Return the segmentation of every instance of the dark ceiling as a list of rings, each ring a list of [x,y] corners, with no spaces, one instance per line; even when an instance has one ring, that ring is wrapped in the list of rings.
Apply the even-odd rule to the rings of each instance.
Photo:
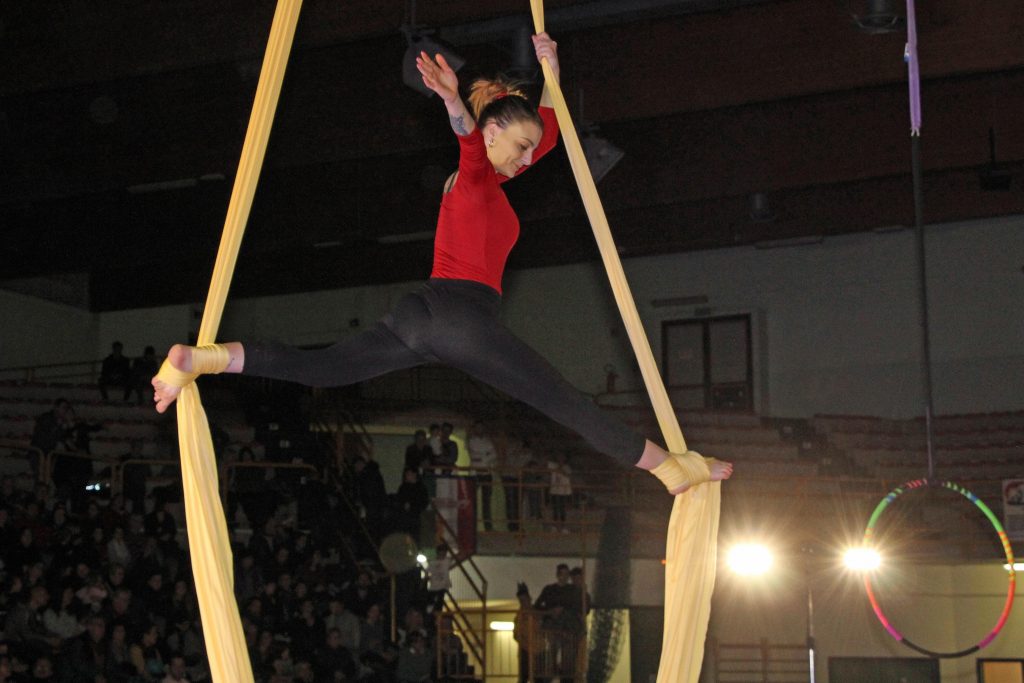
[[[849,17],[865,0],[647,0],[547,2],[549,31],[558,40],[567,99],[626,156],[598,186],[623,255],[675,252],[913,224],[904,32],[868,36]],[[274,7],[269,0],[152,0],[45,3],[23,0],[0,4],[0,219],[5,239],[1,274],[5,280],[88,272],[94,311],[202,300],[205,295]],[[393,238],[433,228],[442,181],[456,163],[456,151],[442,106],[402,85],[401,69],[409,7],[403,2],[306,0],[259,189],[236,272],[232,296],[249,296],[422,278],[430,273],[430,240],[391,243]],[[1024,17],[1019,0],[932,0],[918,3],[924,122],[925,207],[929,223],[1024,213]],[[564,154],[560,150],[506,189],[524,224],[520,243],[509,262],[512,269],[598,258]],[[529,17],[528,0],[425,0],[416,6],[417,23],[436,28],[468,62],[459,79],[508,67],[514,58],[517,34]],[[750,220],[750,195],[765,194],[776,216],[766,223]],[[986,189],[993,139],[999,174],[1010,174],[1009,190]]]

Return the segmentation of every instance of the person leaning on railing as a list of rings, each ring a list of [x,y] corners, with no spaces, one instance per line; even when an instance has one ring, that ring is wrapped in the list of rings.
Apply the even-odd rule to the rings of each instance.
[[[519,607],[514,620],[513,638],[518,645],[518,657],[519,683],[526,683],[536,666],[535,662],[531,664],[531,654],[534,660],[541,641],[540,634],[540,626],[541,612],[533,607],[528,587],[525,583],[519,581],[516,596],[519,602]]]

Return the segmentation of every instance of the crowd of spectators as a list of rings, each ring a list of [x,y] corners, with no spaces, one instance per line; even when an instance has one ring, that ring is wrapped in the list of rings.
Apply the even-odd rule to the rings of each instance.
[[[344,462],[330,463],[312,449],[288,450],[288,439],[275,424],[249,445],[226,446],[230,439],[211,421],[215,447],[222,465],[310,464],[307,471],[240,466],[223,468],[227,485],[226,513],[235,546],[237,600],[256,683],[315,681],[429,681],[468,671],[467,659],[449,618],[441,615],[449,571],[458,556],[442,543],[427,572],[416,568],[396,577],[395,624],[391,623],[389,576],[375,559],[379,543],[393,531],[411,535],[418,545],[432,545],[421,519],[434,493],[427,484],[451,475],[460,454],[449,422],[417,432],[405,455],[405,468],[399,488],[390,494],[371,452],[351,453]],[[149,466],[125,467],[119,494],[89,484],[104,478],[90,460],[63,456],[52,460],[53,472],[32,471],[31,482],[49,474],[52,483],[22,491],[9,476],[0,482],[0,682],[112,683],[197,682],[210,678],[180,512],[180,482],[154,489]],[[505,485],[508,529],[518,530],[520,501],[539,519],[542,484],[515,495],[518,482],[539,484],[547,478],[542,473],[527,481],[517,469],[525,465],[543,471],[524,443],[497,453],[481,425],[475,425],[467,445],[473,464],[493,471],[479,474],[487,528],[491,528],[491,488],[499,476]],[[105,426],[80,420],[68,400],[58,399],[51,410],[37,417],[32,446],[40,453],[90,454],[89,435]],[[104,402],[109,402],[111,387],[142,399],[157,363],[150,348],[132,364],[117,342],[104,362],[99,384]],[[144,441],[135,438],[121,460],[144,461]],[[442,673],[435,671],[439,651]]]
[[[175,513],[180,494],[164,488],[142,499],[147,511],[119,495],[98,494],[82,501],[60,494],[45,484],[23,492],[9,476],[0,482],[0,683],[38,681],[61,683],[171,683],[208,681],[207,661],[185,540]],[[459,640],[449,631],[437,636],[436,602],[417,570],[399,580],[397,639],[391,639],[388,582],[379,564],[360,555],[346,519],[360,514],[341,505],[342,488],[373,489],[358,476],[330,481],[296,480],[278,487],[278,496],[257,507],[264,518],[254,533],[236,547],[236,595],[256,682],[275,683],[314,681],[397,681],[401,683],[435,680],[435,644],[439,639],[451,667],[466,667]],[[253,500],[238,490],[239,506],[253,508]],[[396,525],[398,516],[388,513],[380,522]],[[407,495],[421,505],[422,495]]]

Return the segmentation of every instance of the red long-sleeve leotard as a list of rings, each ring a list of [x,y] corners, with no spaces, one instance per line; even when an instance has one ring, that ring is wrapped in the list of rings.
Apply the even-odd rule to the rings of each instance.
[[[432,278],[472,280],[488,285],[500,293],[502,277],[507,258],[519,235],[519,221],[500,185],[510,179],[496,172],[487,157],[486,146],[478,125],[469,135],[457,136],[460,146],[460,157],[457,180],[453,189],[443,196],[435,238]],[[554,147],[558,137],[558,127],[553,109],[541,106],[538,111],[544,123],[543,134],[533,154],[533,164]],[[524,172],[530,166],[523,166],[516,174]]]

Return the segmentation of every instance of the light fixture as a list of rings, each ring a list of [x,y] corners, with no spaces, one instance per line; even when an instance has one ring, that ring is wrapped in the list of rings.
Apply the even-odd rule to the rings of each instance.
[[[430,98],[436,94],[424,85],[421,75],[416,65],[416,60],[421,52],[426,52],[432,59],[440,52],[454,71],[458,72],[465,64],[465,60],[460,56],[449,46],[426,36],[422,31],[411,31],[407,33],[408,45],[403,62],[403,84]]]
[[[744,576],[750,576],[761,575],[770,570],[773,564],[773,557],[771,551],[764,545],[753,543],[745,543],[732,546],[727,555],[727,564],[734,573]]]
[[[525,19],[515,30],[509,71],[513,74],[530,78],[536,74],[540,67],[536,57],[535,49],[532,39],[533,32],[532,27]]]
[[[904,17],[898,13],[896,0],[862,0],[863,11],[859,13],[851,11],[851,15],[855,23],[861,31],[870,34],[880,34],[898,31],[903,27]]]
[[[407,40],[408,46],[403,59],[403,80],[404,84],[427,97],[431,97],[436,94],[424,85],[415,61],[421,52],[426,52],[432,59],[438,54],[442,55],[454,71],[458,72],[465,65],[465,60],[460,56],[449,46],[437,40],[430,38],[431,30],[416,25],[416,0],[410,0],[406,23],[400,27]]]
[[[490,621],[490,629],[493,631],[514,631],[514,622],[506,621]]]
[[[624,156],[624,151],[614,145],[607,140],[597,135],[598,128],[596,124],[587,122],[584,113],[584,89],[580,87],[577,92],[578,102],[579,130],[582,134],[581,145],[586,160],[595,184],[599,182]]]
[[[423,565],[427,563],[427,557],[423,554],[421,553],[416,555],[416,560],[419,564]]]
[[[873,571],[879,568],[882,559],[876,550],[865,547],[857,547],[847,550],[844,556],[844,563],[849,569],[862,572],[867,571]]]
[[[581,141],[581,146],[595,183],[599,182],[625,155],[623,151],[605,139],[592,134],[587,134]]]

